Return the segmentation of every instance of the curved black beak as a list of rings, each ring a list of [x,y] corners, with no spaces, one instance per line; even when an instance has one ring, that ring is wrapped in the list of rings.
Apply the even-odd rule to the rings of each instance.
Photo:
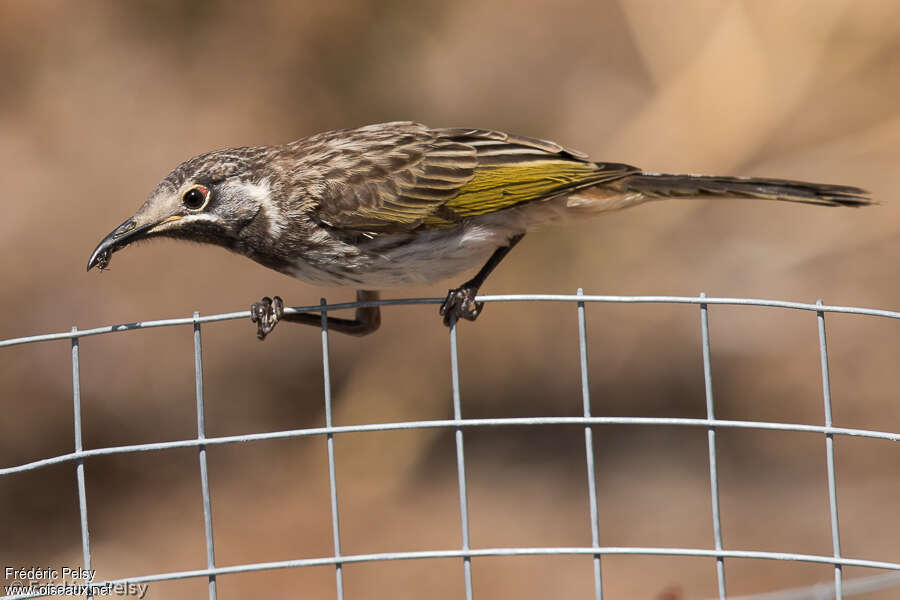
[[[93,251],[87,264],[87,271],[96,266],[101,270],[105,269],[109,263],[112,253],[120,249],[141,236],[139,234],[156,225],[156,223],[148,223],[142,226],[138,226],[134,218],[129,218],[104,238]]]

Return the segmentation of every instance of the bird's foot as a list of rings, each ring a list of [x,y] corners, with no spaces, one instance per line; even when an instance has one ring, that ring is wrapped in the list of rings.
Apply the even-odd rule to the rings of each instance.
[[[250,317],[252,322],[257,324],[258,328],[257,335],[258,339],[263,340],[275,327],[278,322],[283,316],[283,301],[278,295],[273,298],[263,297],[260,302],[252,304],[250,308]]]
[[[443,317],[443,323],[449,327],[455,321],[461,318],[471,321],[475,320],[481,312],[484,303],[474,301],[478,291],[476,287],[462,287],[449,290],[448,294],[440,309],[440,313]]]

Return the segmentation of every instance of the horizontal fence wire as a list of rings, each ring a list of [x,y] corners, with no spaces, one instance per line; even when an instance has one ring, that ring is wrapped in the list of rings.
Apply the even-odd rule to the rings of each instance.
[[[149,583],[194,578],[208,578],[210,599],[216,598],[216,577],[220,575],[289,568],[331,565],[336,568],[336,592],[339,600],[343,599],[342,567],[346,564],[397,560],[454,558],[462,560],[466,600],[473,598],[472,557],[584,555],[593,557],[595,599],[603,598],[601,557],[605,555],[641,555],[706,557],[715,559],[719,599],[726,599],[725,560],[735,558],[779,560],[832,565],[835,583],[742,598],[839,598],[900,583],[900,563],[844,557],[840,551],[834,454],[835,436],[848,436],[900,442],[900,433],[833,426],[825,325],[826,312],[900,319],[900,311],[759,299],[667,296],[627,296],[585,295],[580,289],[576,295],[547,294],[478,296],[478,302],[567,302],[577,305],[583,405],[583,417],[536,417],[469,419],[462,418],[459,381],[458,346],[455,322],[450,329],[451,384],[454,419],[448,419],[335,426],[332,421],[327,312],[363,307],[441,304],[442,298],[415,298],[345,303],[286,308],[284,313],[319,312],[322,316],[322,349],[326,426],[207,438],[204,423],[201,324],[249,318],[249,311],[120,324],[88,329],[0,340],[0,347],[67,339],[72,344],[73,401],[75,416],[75,450],[71,453],[0,468],[0,476],[35,470],[62,463],[75,462],[78,487],[84,566],[92,568],[84,476],[85,460],[91,457],[194,447],[199,453],[207,558],[207,568],[137,576],[91,583],[95,591],[107,586]],[[458,549],[345,555],[341,553],[334,445],[339,436],[351,433],[441,428],[455,430],[459,493],[461,544]],[[592,546],[586,547],[472,548],[469,531],[464,450],[464,431],[477,427],[568,426],[584,427]],[[205,450],[210,446],[322,435],[328,452],[334,556],[222,566],[215,566],[211,501]],[[654,547],[612,547],[599,545],[597,490],[593,462],[593,427],[608,425],[695,427],[707,429],[714,538],[712,548]],[[784,431],[822,435],[826,438],[827,496],[830,509],[833,553],[829,555],[726,549],[721,528],[716,457],[716,431],[729,428]],[[704,371],[707,418],[592,417],[589,388],[585,307],[586,303],[632,303],[691,304],[700,306],[701,355]],[[191,439],[86,449],[82,445],[79,365],[79,340],[83,337],[151,328],[184,325],[193,326],[198,436]],[[710,305],[758,306],[815,312],[817,317],[825,414],[824,425],[715,419],[708,314]],[[899,573],[844,581],[841,576],[845,566],[891,570]],[[44,593],[30,591],[1,597],[6,600],[42,597]]]
[[[496,302],[554,302],[686,304],[753,306],[801,310],[814,312],[851,314],[900,319],[900,312],[896,311],[848,306],[829,305],[762,299],[691,296],[628,296],[544,294],[477,295],[476,301],[489,303]],[[30,343],[91,336],[139,329],[193,324],[195,319],[190,317],[118,324],[70,332],[55,333],[0,340],[0,347]],[[284,307],[285,314],[328,311],[373,307],[443,304],[444,298],[405,298],[294,307]],[[196,322],[205,323],[250,318],[250,310],[197,317]]]
[[[416,429],[494,427],[508,426],[611,425],[628,425],[751,429],[800,432],[900,441],[900,433],[870,430],[773,422],[686,418],[652,417],[511,417],[505,418],[452,419],[392,422],[283,430],[197,439],[189,439],[99,448],[79,451],[0,469],[0,476],[37,469],[57,464],[96,456],[165,450],[179,448],[243,443],[267,440],[354,433]]]
[[[327,566],[402,560],[495,557],[546,556],[591,556],[595,555],[692,557],[762,559],[832,565],[835,561],[832,556],[777,552],[656,547],[539,547],[517,548],[485,548],[464,550],[447,550],[391,552],[352,555],[346,554],[336,557],[324,557],[242,564],[223,567],[162,573],[95,582],[96,587],[160,582],[184,579],[302,567]],[[843,558],[838,561],[842,566],[863,567],[900,571],[900,563]],[[3,600],[14,600],[41,597],[39,593],[3,596]]]

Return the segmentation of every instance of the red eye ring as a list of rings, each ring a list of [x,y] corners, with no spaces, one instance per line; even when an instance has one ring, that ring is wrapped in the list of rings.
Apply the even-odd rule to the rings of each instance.
[[[205,205],[210,191],[205,187],[201,185],[197,185],[185,191],[182,197],[183,205],[190,210],[199,210]]]

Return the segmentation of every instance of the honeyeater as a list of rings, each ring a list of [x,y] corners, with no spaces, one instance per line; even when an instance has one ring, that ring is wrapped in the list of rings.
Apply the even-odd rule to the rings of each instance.
[[[202,154],[179,165],[158,184],[137,212],[103,239],[90,256],[87,268],[108,266],[111,254],[140,239],[167,237],[217,244],[289,276],[323,285],[355,286],[360,301],[375,300],[380,288],[439,281],[479,265],[482,269],[471,279],[450,291],[439,311],[448,325],[460,318],[475,320],[483,306],[474,299],[483,281],[525,233],[540,226],[633,206],[651,200],[675,197],[738,197],[788,201],[827,206],[859,206],[871,203],[865,191],[855,187],[775,179],[650,173],[626,164],[594,161],[584,154],[551,142],[484,129],[434,128],[411,122],[394,122],[323,133],[281,145],[225,149]],[[280,320],[319,325],[321,316],[309,313],[285,314],[280,297],[252,304],[251,315],[262,340]],[[380,326],[378,306],[358,309],[354,319],[329,318],[330,329],[359,336]]]

